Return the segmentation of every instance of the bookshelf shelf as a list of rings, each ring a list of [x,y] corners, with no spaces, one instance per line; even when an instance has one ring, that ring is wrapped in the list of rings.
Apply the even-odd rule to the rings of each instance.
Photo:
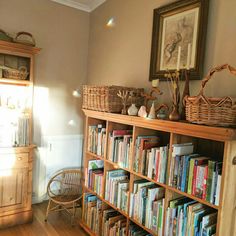
[[[96,235],[84,222],[80,221],[79,224],[85,231],[87,233],[91,236],[96,236]]]
[[[86,154],[97,159],[103,160],[105,159],[101,156],[95,154],[91,152],[87,151]]]
[[[147,232],[153,235],[154,236],[159,236],[157,234],[143,225],[136,220],[130,217],[129,220],[130,218],[130,222],[131,221],[137,225],[142,228]]]
[[[131,171],[132,174],[139,177],[143,179],[145,179],[149,181],[154,183],[155,184],[156,184],[165,188],[167,188],[167,185],[162,183],[160,183],[150,178],[148,178],[148,177],[138,173],[134,171]]]
[[[83,186],[83,187],[85,191],[90,193],[94,195],[100,199],[102,200],[103,199],[102,196],[101,196],[95,192],[88,188],[84,185]]]
[[[102,177],[102,189],[101,196],[84,186],[84,202],[86,198],[86,193],[96,196],[103,203],[102,212],[109,207],[125,218],[127,223],[124,235],[129,235],[133,224],[142,229],[147,233],[156,236],[169,235],[166,227],[169,211],[177,204],[181,204],[181,199],[185,200],[185,206],[189,202],[192,204],[200,205],[217,215],[216,232],[216,236],[227,235],[233,235],[236,230],[234,227],[236,220],[233,206],[232,205],[236,198],[236,189],[231,187],[236,185],[236,166],[231,164],[236,152],[236,129],[228,128],[211,127],[207,126],[190,124],[185,122],[173,122],[165,120],[148,120],[144,118],[86,110],[84,110],[86,118],[86,128],[84,148],[85,150],[84,165],[85,169],[85,176],[91,176],[88,163],[94,160],[103,161],[102,172],[95,169],[95,176],[98,172]],[[199,184],[196,179],[196,173],[201,169],[194,169],[191,173],[195,176],[191,185],[192,191],[186,191],[187,186],[175,185],[181,183],[179,178],[183,178],[184,166],[173,164],[179,167],[174,171],[172,162],[175,163],[177,159],[173,147],[189,145],[190,142],[194,149],[192,153],[197,153],[202,157],[209,157],[211,162],[222,163],[221,183],[218,196],[216,196],[216,183],[208,186],[214,186],[214,201],[209,202],[205,196],[192,192],[196,191],[194,184]],[[159,222],[157,228],[149,223],[149,219],[146,220],[147,215],[141,216],[136,214],[143,214],[142,210],[138,213],[132,213],[134,201],[133,194],[139,194],[137,188],[141,189],[143,185],[137,183],[144,183],[151,188],[164,190],[162,197],[155,200],[159,211],[163,211],[159,217]],[[137,162],[141,167],[136,166],[137,139],[143,136],[157,136],[160,140],[158,152],[167,152],[165,159],[167,163],[163,166],[165,170],[163,179],[161,164],[157,167],[155,162],[154,168],[158,168],[159,174],[154,169],[154,173],[149,172],[149,159],[143,159],[146,161]],[[125,193],[127,208],[120,207],[113,192],[108,199],[106,188],[110,191],[116,190],[115,194],[123,199],[123,195],[118,195]],[[88,151],[95,142],[99,146],[95,148],[95,153],[103,153],[102,157],[92,152]],[[126,182],[125,192],[122,191],[122,185]],[[217,205],[210,203],[215,202],[216,197],[219,201]],[[123,175],[111,175],[111,173],[123,173]],[[135,207],[140,207],[140,204],[135,202]],[[190,176],[184,180],[190,182]],[[127,213],[120,209],[128,209]],[[145,226],[139,222],[143,222],[145,218]],[[203,163],[201,168],[205,168],[204,162],[200,162]],[[147,197],[152,196],[145,192]],[[119,154],[125,155],[125,159]],[[151,210],[154,212],[153,204]],[[102,131],[102,136],[98,133]],[[196,157],[191,157],[194,161]],[[117,163],[121,163],[122,167]],[[149,187],[145,187],[148,191]]]
[[[105,160],[105,162],[111,165],[116,169],[122,169],[131,173],[133,172],[130,170],[130,169],[119,166],[119,164],[117,163],[115,163],[109,160]]]
[[[127,218],[128,218],[128,217],[127,213],[124,212],[112,204],[108,201],[103,199],[104,203],[105,203],[117,211],[123,215]]]
[[[205,200],[199,198],[187,193],[181,191],[175,188],[168,186],[167,185],[167,189],[168,189],[174,192],[183,196],[185,196],[191,199],[196,200],[196,201],[208,206],[217,210],[219,209],[219,206],[215,205],[210,203]]]

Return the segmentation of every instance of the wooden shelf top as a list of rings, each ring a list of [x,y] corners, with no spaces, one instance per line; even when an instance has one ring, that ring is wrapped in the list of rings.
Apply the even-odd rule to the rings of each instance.
[[[34,47],[27,45],[18,43],[3,41],[4,40],[0,40],[0,46],[1,50],[4,50],[12,52],[14,56],[14,54],[15,52],[29,54],[37,54],[39,53],[41,49],[36,47]]]
[[[124,115],[112,113],[101,112],[83,109],[86,116],[103,120],[124,124],[131,125],[143,128],[151,129],[166,132],[185,135],[190,136],[220,141],[227,141],[236,139],[236,129],[220,127],[216,127],[201,125],[193,124],[182,121],[177,122],[166,120],[161,120],[155,119],[153,120],[141,117]]]
[[[30,81],[28,80],[18,80],[12,79],[0,78],[0,84],[8,84],[12,85],[25,86],[29,86],[34,84]]]
[[[1,147],[0,149],[0,153],[19,153],[27,151],[25,152],[29,151],[28,150],[36,148],[37,146],[33,144],[32,144],[28,146],[16,147]]]

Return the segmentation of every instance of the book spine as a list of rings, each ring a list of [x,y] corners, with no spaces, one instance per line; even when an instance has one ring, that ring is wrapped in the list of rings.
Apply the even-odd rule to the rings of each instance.
[[[192,186],[192,190],[191,194],[194,195],[196,195],[196,190],[197,176],[197,170],[199,170],[198,166],[197,168],[197,163],[195,160],[193,170],[193,177]]]
[[[193,177],[194,163],[194,159],[191,159],[190,162],[189,170],[188,181],[188,186],[187,193],[190,194],[192,193],[192,189]]]
[[[209,203],[211,199],[212,180],[213,182],[213,174],[215,166],[215,162],[211,160],[209,160],[208,163],[208,169],[207,184],[206,195],[206,199]]]
[[[208,166],[209,165],[205,166],[204,171],[204,177],[203,186],[203,190],[202,199],[206,200],[207,190],[207,184],[208,170]]]

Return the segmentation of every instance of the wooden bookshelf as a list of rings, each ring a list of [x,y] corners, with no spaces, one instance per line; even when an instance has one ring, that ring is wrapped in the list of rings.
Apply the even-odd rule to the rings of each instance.
[[[157,232],[154,232],[146,227],[136,220],[129,217],[129,212],[125,213],[109,202],[104,199],[105,195],[105,190],[106,172],[109,170],[122,169],[128,172],[130,177],[129,186],[129,193],[133,188],[134,179],[144,179],[156,184],[164,188],[165,192],[164,221],[163,225],[165,226],[165,217],[169,201],[180,196],[184,196],[203,204],[217,211],[218,215],[216,235],[234,235],[236,224],[236,216],[234,207],[236,196],[236,166],[233,162],[236,152],[236,130],[231,128],[212,127],[192,124],[185,122],[173,122],[166,120],[149,120],[144,118],[107,113],[88,110],[84,110],[86,120],[84,150],[84,166],[86,170],[88,160],[93,159],[104,160],[104,165],[103,192],[101,196],[84,186],[84,192],[88,192],[93,194],[99,198],[105,204],[114,209],[127,218],[127,225],[132,222],[142,228],[147,232],[153,235],[157,236]],[[163,135],[163,139],[168,141],[169,147],[176,143],[193,142],[196,146],[198,151],[206,152],[206,155],[213,154],[219,155],[223,163],[221,182],[220,200],[218,206],[192,195],[177,189],[168,185],[168,181],[165,183],[160,183],[150,178],[132,170],[133,156],[131,159],[131,165],[127,168],[120,167],[118,164],[107,159],[108,139],[108,133],[114,129],[123,127],[125,129],[130,126],[133,130],[133,138],[132,153],[134,153],[134,144],[135,140],[138,135],[157,134]],[[88,126],[100,124],[103,123],[106,127],[106,140],[104,157],[103,157],[87,151],[88,133]],[[169,175],[171,153],[170,147],[167,168],[167,179]],[[90,230],[82,220],[81,226],[88,232]],[[128,198],[128,212],[130,208],[130,202]],[[89,235],[94,235],[91,231]]]

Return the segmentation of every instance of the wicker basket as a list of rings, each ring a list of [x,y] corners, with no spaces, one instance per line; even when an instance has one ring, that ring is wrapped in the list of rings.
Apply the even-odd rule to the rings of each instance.
[[[84,85],[83,88],[83,109],[86,109],[100,111],[114,113],[120,113],[123,107],[122,103],[121,98],[116,95],[120,91],[134,91],[136,94],[136,99],[135,103],[138,107],[139,106],[143,105],[143,97],[141,97],[141,93],[144,92],[144,89],[140,89],[132,88],[117,86],[96,86]],[[130,101],[128,101],[128,105],[130,105]]]
[[[19,67],[19,69],[13,69],[5,66],[1,66],[0,68],[2,69],[3,73],[3,77],[9,79],[22,80],[26,80],[29,73],[27,72],[27,68],[24,66]]]
[[[196,96],[191,97],[187,96],[184,98],[186,106],[186,119],[193,123],[210,125],[217,126],[236,126],[236,105],[235,101],[231,97],[215,98],[209,98],[203,95],[203,91],[206,84],[211,78],[214,73],[227,69],[234,75],[236,75],[236,69],[231,66],[225,63],[224,65],[213,68],[208,74],[202,81],[200,93]]]

